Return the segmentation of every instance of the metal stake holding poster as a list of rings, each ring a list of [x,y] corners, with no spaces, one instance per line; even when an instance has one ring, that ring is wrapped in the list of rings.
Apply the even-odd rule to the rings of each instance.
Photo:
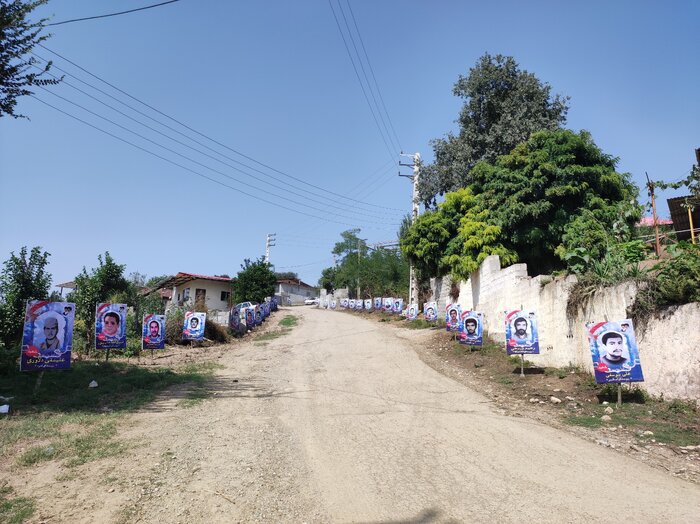
[[[38,393],[44,374],[44,370],[41,370],[38,375],[37,378],[33,391],[33,395],[35,398]]]
[[[617,396],[617,406],[620,407],[622,406],[622,387],[621,383],[618,383]]]

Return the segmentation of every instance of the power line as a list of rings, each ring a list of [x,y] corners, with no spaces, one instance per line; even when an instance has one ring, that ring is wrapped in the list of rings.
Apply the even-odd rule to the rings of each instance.
[[[156,133],[167,138],[180,145],[193,150],[202,155],[239,172],[245,175],[250,175],[252,174],[237,167],[221,160],[196,148],[162,132],[138,120],[75,86],[68,82],[64,81],[63,83],[83,94],[88,97],[109,108],[128,119],[139,124]],[[359,215],[373,218],[377,220],[383,220],[391,215],[372,213],[371,214],[359,212],[344,202],[339,202],[339,205],[349,208],[342,211],[350,212],[354,215]],[[88,110],[76,103],[68,99],[57,94],[51,89],[50,93],[95,115],[104,119],[104,117]],[[230,159],[234,162],[247,168],[267,176],[281,182],[282,180],[271,175],[267,175],[263,172],[235,160],[236,159]],[[303,194],[287,188],[287,191],[302,198],[308,198],[308,194]],[[301,189],[306,193],[323,198],[330,198],[323,195],[317,194]],[[218,154],[218,152],[204,145],[204,146]],[[151,141],[161,147],[165,147],[160,144]],[[139,134],[139,137],[150,141]],[[132,133],[134,132],[129,129],[123,128]],[[115,100],[119,101],[117,98],[111,97]],[[49,72],[50,76],[56,77]],[[108,119],[107,120],[114,124],[115,123]],[[123,104],[132,109],[127,104]],[[187,159],[193,161],[188,156]],[[137,110],[134,111],[143,114]],[[42,69],[35,65],[38,69]],[[223,154],[224,158],[228,158]],[[176,152],[174,154],[180,154]]]
[[[144,152],[178,167],[195,175],[237,192],[279,208],[298,214],[323,221],[336,223],[347,226],[354,227],[358,225],[334,220],[326,216],[321,217],[292,208],[278,202],[274,202],[232,186],[194,170],[159,154],[149,150],[90,123],[63,110],[43,100],[35,95],[31,95],[34,99],[75,120]],[[371,226],[366,226],[372,229],[384,229]]]
[[[358,36],[368,65],[378,94],[385,114],[400,150],[403,150],[399,139],[389,114],[386,108],[383,97],[372,66],[367,52],[357,23],[349,0],[346,0],[346,2]]]
[[[75,19],[72,19],[54,23],[46,24],[46,26],[55,26],[70,23],[89,20],[111,17],[135,12],[149,9],[173,3],[174,3],[180,0],[170,0],[164,2],[139,8],[113,13]]]
[[[329,194],[369,207],[373,207],[385,210],[404,212],[404,210],[396,208],[392,208],[363,202],[310,183],[304,180],[270,166],[232,148],[185,124],[121,89],[60,54],[48,48],[42,44],[38,44],[39,46],[103,83],[122,94],[157,113],[171,121],[217,145],[269,170],[308,186]],[[224,156],[221,152],[216,153]],[[187,138],[194,141],[191,137]],[[160,125],[166,125],[159,122]]]
[[[392,149],[389,145],[375,114],[375,111],[368,97],[363,83],[361,79],[351,52],[342,29],[331,0],[328,0],[337,26],[349,57],[354,71],[360,85],[362,91],[371,113],[381,137],[386,147],[390,157],[393,158],[396,152],[392,152]]]

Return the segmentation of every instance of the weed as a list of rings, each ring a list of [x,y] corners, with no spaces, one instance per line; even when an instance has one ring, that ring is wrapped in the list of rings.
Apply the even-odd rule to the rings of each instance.
[[[599,417],[593,415],[575,416],[573,415],[571,416],[564,417],[564,422],[568,424],[590,428],[596,428],[600,427],[604,424]]]
[[[20,524],[30,518],[35,513],[35,504],[33,500],[25,497],[10,497],[14,491],[10,486],[5,485],[0,488],[0,522],[7,524]]]
[[[255,338],[255,342],[257,343],[266,341],[273,340],[287,334],[289,330],[283,330],[279,331],[271,331],[260,335]]]
[[[298,318],[292,315],[286,315],[283,319],[279,321],[279,325],[285,328],[290,328],[296,326],[298,322]]]
[[[434,327],[435,324],[424,319],[413,319],[415,320],[410,320],[406,322],[405,327],[412,329],[425,329]]]
[[[211,397],[211,392],[204,387],[200,386],[190,389],[187,393],[185,399],[178,401],[177,405],[184,408],[189,408],[199,404],[205,399]]]

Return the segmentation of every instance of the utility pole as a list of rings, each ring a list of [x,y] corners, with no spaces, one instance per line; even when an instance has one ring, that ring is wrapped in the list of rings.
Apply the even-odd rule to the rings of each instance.
[[[360,264],[361,260],[360,247],[360,240],[358,237],[357,243],[358,261],[358,265],[357,272],[358,270],[357,281],[357,294],[356,298],[360,300]]]
[[[266,238],[265,253],[265,262],[267,263],[269,262],[270,252],[270,247],[271,247],[275,246],[274,242],[276,239],[276,233],[271,233],[273,234],[267,234]]]
[[[655,251],[658,258],[660,255],[660,242],[656,209],[655,198],[655,184],[649,178],[648,173],[645,173],[647,180],[647,184],[649,195],[651,199],[652,206],[653,220],[653,225],[655,232]]]
[[[399,165],[407,166],[413,168],[413,175],[400,175],[411,179],[413,184],[412,193],[412,224],[414,224],[419,215],[419,209],[420,203],[418,187],[421,159],[420,153],[417,152],[412,155],[408,155],[401,153],[401,156],[406,156],[413,159],[413,164],[405,164],[399,163]],[[409,304],[418,304],[418,283],[415,269],[412,263],[410,265],[409,300]]]

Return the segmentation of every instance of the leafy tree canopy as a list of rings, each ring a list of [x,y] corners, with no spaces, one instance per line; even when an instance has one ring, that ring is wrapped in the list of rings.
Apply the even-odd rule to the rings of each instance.
[[[552,96],[550,85],[542,82],[533,74],[520,69],[514,58],[500,55],[492,56],[487,53],[480,58],[467,76],[460,76],[452,92],[465,101],[458,119],[459,131],[458,135],[448,134],[446,138],[433,140],[435,162],[422,167],[419,182],[419,192],[426,207],[434,205],[437,196],[467,186],[470,182],[470,172],[479,160],[494,162],[498,156],[507,154],[519,143],[525,141],[535,131],[556,129],[566,121],[568,97]]]
[[[15,112],[15,106],[19,97],[31,94],[30,86],[43,86],[57,84],[60,80],[44,77],[53,65],[50,61],[40,67],[36,58],[28,55],[34,46],[47,39],[50,35],[40,35],[44,22],[48,19],[42,19],[37,22],[32,22],[27,18],[32,11],[39,6],[45,4],[49,0],[36,0],[32,1],[16,0],[0,0],[0,117],[7,115],[17,118],[25,116]]]
[[[275,274],[277,279],[298,280],[299,280],[299,275],[295,272],[276,272]]]
[[[360,290],[358,298],[367,298],[375,296],[407,296],[409,272],[408,262],[403,255],[395,250],[380,248],[376,249],[370,248],[365,240],[359,238],[360,229],[352,229],[341,233],[342,240],[334,245],[333,254],[338,255],[338,264],[334,267],[325,268],[322,272],[318,284],[329,292],[348,286],[351,295],[356,296],[359,283]]]
[[[277,279],[270,263],[265,261],[264,257],[260,257],[257,261],[251,262],[250,259],[245,259],[233,285],[234,302],[238,303],[246,301],[263,302],[265,298],[274,294],[276,281]]]
[[[48,298],[52,277],[46,270],[50,254],[42,251],[40,247],[33,247],[29,255],[26,247],[22,247],[18,255],[12,252],[9,260],[5,261],[0,276],[0,342],[8,347],[20,340],[24,318],[26,301],[44,299]]]
[[[518,261],[527,263],[530,271],[543,274],[565,267],[570,252],[581,248],[593,259],[602,257],[611,241],[623,242],[631,238],[633,227],[641,215],[641,209],[636,200],[638,190],[628,175],[615,172],[616,159],[603,153],[594,143],[589,133],[556,130],[536,132],[528,141],[517,146],[510,154],[501,156],[493,164],[482,160],[473,168],[468,188],[447,194],[445,202],[421,216],[401,239],[401,246],[405,254],[414,261],[424,276],[441,276],[447,273],[464,280],[489,255],[498,253],[504,266]]]

